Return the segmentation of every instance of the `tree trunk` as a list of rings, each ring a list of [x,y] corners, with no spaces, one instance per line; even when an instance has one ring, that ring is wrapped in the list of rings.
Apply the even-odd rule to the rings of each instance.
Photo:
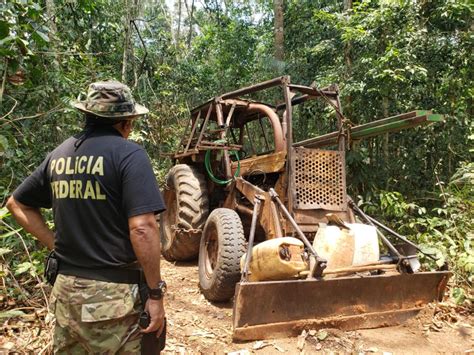
[[[344,45],[344,49],[345,71],[344,76],[345,82],[349,81],[352,75],[352,64],[351,51],[352,47],[350,42],[346,42]],[[345,116],[351,120],[353,119],[352,102],[353,100],[351,95],[347,95],[346,98]],[[351,15],[351,11],[353,6],[352,0],[344,0],[344,11],[346,14],[346,21],[348,22]]]
[[[176,38],[176,46],[178,46],[180,38],[181,26],[181,21],[182,13],[181,8],[182,4],[181,0],[178,0],[178,20]]]
[[[54,42],[54,40],[56,37],[57,30],[56,25],[55,18],[54,20],[55,14],[55,7],[54,0],[46,0],[46,11],[47,17],[49,21],[48,23],[49,31],[51,35],[50,38],[50,42]]]
[[[278,61],[284,61],[284,0],[274,0],[274,33],[275,59]]]
[[[193,19],[194,13],[194,0],[192,0],[191,7],[191,9],[189,17],[189,29],[187,45],[188,49],[191,47],[192,36],[193,32],[193,25],[194,17]]]
[[[124,38],[123,58],[122,65],[122,74],[121,79],[123,83],[127,84],[127,73],[128,61],[131,43],[131,11],[132,13],[131,7],[130,0],[124,0],[125,9]]]

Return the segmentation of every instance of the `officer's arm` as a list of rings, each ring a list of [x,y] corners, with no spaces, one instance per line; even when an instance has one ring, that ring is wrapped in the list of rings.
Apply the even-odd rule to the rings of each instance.
[[[31,207],[18,202],[12,195],[7,202],[6,206],[16,220],[23,228],[27,232],[34,236],[51,250],[54,248],[54,233],[47,226],[39,208]]]
[[[155,217],[153,213],[144,214],[130,217],[128,221],[131,241],[135,254],[144,271],[148,286],[151,288],[156,288],[161,279],[160,270],[160,241]]]
[[[146,280],[149,288],[155,289],[161,280],[160,267],[160,243],[156,221],[153,213],[149,213],[129,218],[130,239],[136,256],[144,271]],[[149,312],[151,319],[150,326],[143,331],[147,333],[157,331],[158,337],[163,329],[164,321],[164,316],[163,299],[157,300],[148,299],[145,309]]]

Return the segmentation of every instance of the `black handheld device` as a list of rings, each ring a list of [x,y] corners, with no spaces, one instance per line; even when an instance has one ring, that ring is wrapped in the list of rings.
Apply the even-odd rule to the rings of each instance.
[[[44,274],[47,281],[50,285],[54,286],[59,270],[59,261],[56,255],[54,250],[52,250],[49,254],[46,259],[45,265],[45,269]]]

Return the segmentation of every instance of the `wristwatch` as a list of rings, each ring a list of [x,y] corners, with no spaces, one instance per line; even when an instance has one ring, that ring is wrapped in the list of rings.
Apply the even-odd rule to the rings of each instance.
[[[165,281],[160,281],[155,289],[148,288],[148,295],[150,299],[154,300],[158,300],[162,299],[164,295],[165,295],[167,290],[167,286]]]

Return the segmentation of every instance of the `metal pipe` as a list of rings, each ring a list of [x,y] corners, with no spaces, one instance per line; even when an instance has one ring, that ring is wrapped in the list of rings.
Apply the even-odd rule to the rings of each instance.
[[[211,105],[210,104],[208,111],[206,115],[206,117],[200,130],[200,132],[198,140],[195,146],[197,147],[200,144],[205,130],[209,119],[212,111],[213,106]]]
[[[261,199],[259,195],[256,195],[254,201],[254,205],[251,225],[249,238],[247,254],[246,256],[245,263],[242,275],[242,281],[247,281],[248,279],[248,270],[252,254],[253,245],[255,236],[255,234],[257,219],[260,208],[261,203]]]
[[[230,121],[233,115],[236,105],[235,102],[234,104],[232,104],[231,108],[227,116],[225,124],[225,128],[229,128]]]
[[[349,204],[351,208],[360,214],[372,225],[374,225],[374,224],[388,232],[399,239],[415,248],[416,250],[436,261],[439,259],[430,254],[425,252],[417,245],[394,231],[388,227],[379,222],[375,219],[365,214],[354,202],[350,197],[349,199]]]
[[[285,115],[286,123],[286,135],[285,139],[287,154],[286,160],[287,188],[287,200],[289,212],[291,215],[293,212],[293,204],[295,199],[294,192],[295,192],[292,185],[292,180],[291,176],[292,170],[290,166],[293,158],[293,152],[292,148],[293,142],[292,111],[291,98],[291,92],[288,86],[290,83],[290,77],[288,76],[285,81],[283,85],[283,91],[286,107]]]
[[[194,135],[201,115],[201,111],[199,111],[197,117],[193,123],[193,124],[190,136],[184,151],[185,154],[187,152],[189,148]]]
[[[279,198],[277,193],[273,188],[269,188],[269,193],[272,199],[276,201],[283,212],[285,216],[292,225],[299,237],[308,249],[312,255],[311,254],[310,258],[314,258],[314,264],[311,266],[310,271],[308,278],[312,278],[314,277],[319,278],[323,276],[323,272],[327,265],[327,260],[319,256],[314,248],[304,234],[283,204]]]
[[[287,76],[282,76],[284,77],[278,77],[258,84],[243,88],[224,94],[219,98],[224,99],[232,98],[244,95],[261,90],[280,85],[282,84],[286,77]]]
[[[279,118],[276,112],[269,107],[262,104],[251,103],[247,106],[249,110],[259,112],[268,117],[272,126],[272,129],[274,133],[275,152],[283,151],[286,149],[285,144],[283,137],[283,133]]]
[[[224,156],[224,162],[226,175],[226,179],[231,179],[232,175],[231,164],[231,162],[228,150],[224,150],[223,154]],[[220,103],[216,103],[217,124],[221,127],[225,126],[225,125],[222,108],[222,104]],[[226,136],[226,130],[223,130],[219,132],[219,136],[221,140],[225,140]]]
[[[314,87],[310,87],[302,85],[294,84],[289,84],[289,88],[292,90],[297,91],[303,94],[306,94],[310,96],[322,96],[322,94],[326,96],[338,96],[338,92],[330,90],[330,86],[329,88],[324,88],[320,90]]]
[[[433,260],[439,260],[431,254],[425,252],[418,246],[404,237],[394,231],[388,227],[379,222],[373,218],[369,216],[367,216],[368,219],[375,224],[386,231],[394,236],[399,239],[415,248],[416,250],[420,252],[426,256],[431,258]]]
[[[286,218],[288,219],[297,233],[300,238],[313,255],[317,257],[318,255],[317,253],[309,241],[295,221],[289,213],[288,211],[279,198],[277,193],[276,192],[273,188],[270,188],[269,192],[272,199],[276,201],[281,209]]]

